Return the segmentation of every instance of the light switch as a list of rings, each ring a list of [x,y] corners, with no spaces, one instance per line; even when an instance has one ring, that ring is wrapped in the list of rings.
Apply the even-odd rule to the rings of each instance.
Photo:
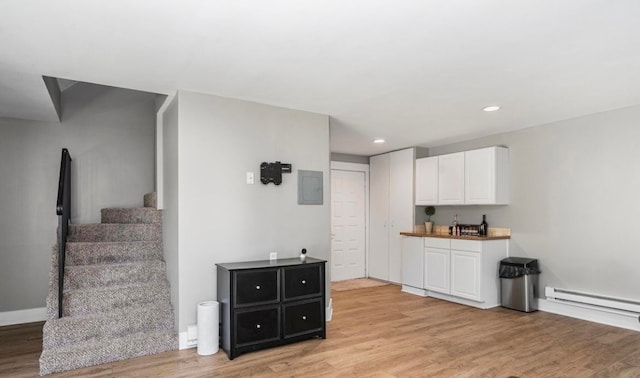
[[[246,174],[247,184],[254,184],[254,173],[252,172],[247,172]]]

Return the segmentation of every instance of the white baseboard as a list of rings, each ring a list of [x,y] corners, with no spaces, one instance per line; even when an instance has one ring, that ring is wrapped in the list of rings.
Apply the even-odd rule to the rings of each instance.
[[[331,299],[330,297],[329,302],[326,308],[325,316],[326,322],[327,322],[331,321],[332,317],[333,310],[332,303],[332,297]]]
[[[20,324],[42,321],[47,321],[47,310],[45,306],[41,308],[37,308],[4,312],[0,312],[0,326]]]
[[[544,299],[540,298],[538,301],[539,310],[556,314],[580,319],[632,330],[640,331],[640,322],[637,314],[629,312],[601,308],[594,306],[579,304],[569,304],[551,299]]]
[[[413,287],[411,286],[406,285],[402,285],[402,291],[407,293],[416,295],[424,297],[427,297],[427,290]]]
[[[188,340],[188,334],[185,330],[185,332],[180,332],[178,336],[179,348],[179,350],[181,350],[193,348],[197,347],[197,342],[193,344],[193,341]]]
[[[477,308],[482,309],[487,309],[500,306],[499,304],[492,302],[479,302],[472,300],[468,299],[440,293],[431,291],[427,291],[429,297],[440,299]]]

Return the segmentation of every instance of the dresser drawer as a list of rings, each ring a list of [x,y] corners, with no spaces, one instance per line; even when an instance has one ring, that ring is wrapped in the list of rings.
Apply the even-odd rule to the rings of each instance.
[[[312,296],[321,294],[323,288],[321,264],[309,266],[288,268],[283,269],[284,275],[284,300],[299,298],[307,296]]]
[[[246,345],[278,340],[280,337],[280,329],[279,325],[280,311],[280,307],[274,307],[265,309],[255,310],[237,311],[235,315],[235,328],[236,332],[235,339],[236,347],[240,347]]]
[[[235,273],[235,284],[234,282],[235,302],[236,306],[270,303],[275,303],[279,302],[279,277],[277,268],[267,270],[256,270],[240,271]]]
[[[321,299],[306,301],[302,303],[289,304],[284,306],[284,334],[285,338],[297,336],[303,334],[322,330],[324,318],[323,304]]]

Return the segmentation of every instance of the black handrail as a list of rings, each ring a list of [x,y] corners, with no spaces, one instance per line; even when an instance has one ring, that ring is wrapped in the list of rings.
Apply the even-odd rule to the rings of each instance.
[[[60,169],[59,183],[56,210],[58,217],[58,316],[60,319],[63,315],[63,286],[66,249],[66,245],[71,208],[71,157],[67,149],[63,147]]]

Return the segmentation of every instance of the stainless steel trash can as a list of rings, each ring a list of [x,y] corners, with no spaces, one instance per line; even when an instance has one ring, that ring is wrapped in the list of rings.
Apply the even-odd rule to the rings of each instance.
[[[538,309],[537,297],[538,293],[538,276],[540,272],[538,268],[538,263],[537,259],[514,257],[511,257],[501,260],[499,269],[501,296],[501,306],[507,308],[525,312],[532,312]]]

